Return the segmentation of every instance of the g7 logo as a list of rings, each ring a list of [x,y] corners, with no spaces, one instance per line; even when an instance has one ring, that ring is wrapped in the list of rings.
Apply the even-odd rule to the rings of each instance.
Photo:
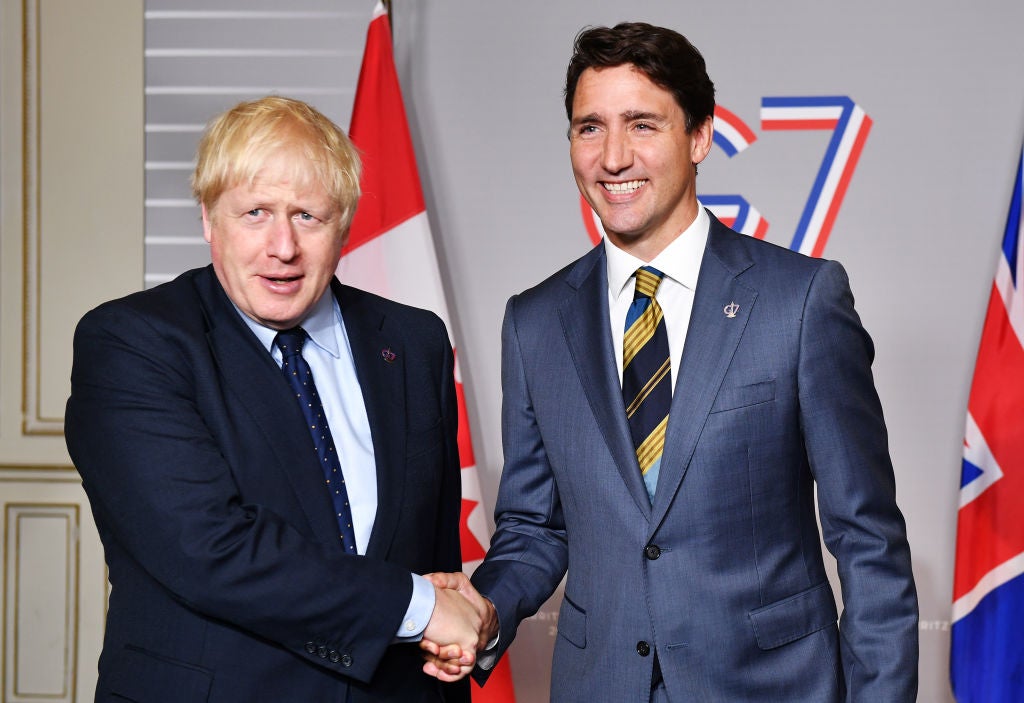
[[[847,96],[826,96],[822,97],[763,97],[761,109],[761,130],[768,131],[832,130],[832,135],[789,248],[814,257],[822,255],[872,124],[870,117]],[[742,233],[763,239],[768,231],[768,221],[740,194],[701,194],[699,200],[725,224]],[[748,148],[758,137],[735,113],[716,105],[714,120],[714,142],[730,159]],[[594,244],[600,241],[603,231],[595,214],[581,197],[580,201],[585,226]]]

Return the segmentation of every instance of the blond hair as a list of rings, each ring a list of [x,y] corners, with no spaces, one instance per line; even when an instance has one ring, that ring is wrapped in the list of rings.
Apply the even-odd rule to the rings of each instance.
[[[268,158],[282,149],[294,154],[292,179],[298,187],[321,185],[340,210],[339,230],[347,231],[355,212],[360,193],[361,164],[357,150],[341,129],[313,107],[302,101],[278,96],[269,96],[253,101],[240,103],[211,121],[199,143],[195,169],[191,181],[193,196],[210,211],[224,191],[244,183],[251,185]]]

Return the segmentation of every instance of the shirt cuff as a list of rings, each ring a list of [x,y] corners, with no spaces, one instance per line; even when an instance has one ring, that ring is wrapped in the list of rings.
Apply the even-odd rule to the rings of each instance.
[[[415,574],[411,574],[413,586],[413,591],[410,603],[395,638],[401,642],[416,642],[421,640],[434,608],[436,595],[433,584],[425,577]]]
[[[488,671],[494,668],[498,660],[498,654],[496,650],[497,645],[500,638],[500,632],[499,635],[489,642],[485,650],[477,653],[477,660],[476,665],[484,671]]]
[[[477,653],[477,666],[481,669],[487,671],[491,670],[496,664],[498,658],[496,650],[500,637],[500,627],[498,632],[490,642],[488,642],[484,650]]]

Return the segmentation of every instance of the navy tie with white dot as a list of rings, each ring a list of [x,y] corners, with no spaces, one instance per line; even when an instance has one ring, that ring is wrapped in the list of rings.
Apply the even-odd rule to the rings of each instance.
[[[315,451],[322,469],[336,515],[343,547],[347,553],[357,553],[351,513],[343,473],[323,407],[315,386],[311,370],[301,353],[302,347],[308,335],[301,327],[278,332],[274,342],[281,351],[283,358],[282,371],[295,394],[311,434]]]

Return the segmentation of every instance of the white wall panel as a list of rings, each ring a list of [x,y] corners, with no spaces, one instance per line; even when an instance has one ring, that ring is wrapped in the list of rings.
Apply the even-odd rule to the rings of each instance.
[[[5,509],[6,550],[3,566],[5,577],[5,633],[4,690],[5,700],[12,703],[25,701],[72,702],[77,661],[77,627],[79,561],[78,544],[80,509],[78,505],[6,504]]]

